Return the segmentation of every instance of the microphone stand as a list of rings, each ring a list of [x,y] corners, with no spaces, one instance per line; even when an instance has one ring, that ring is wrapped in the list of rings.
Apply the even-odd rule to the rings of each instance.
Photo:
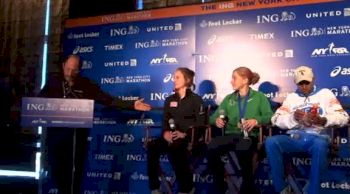
[[[76,128],[73,128],[73,135],[72,152],[72,166],[70,191],[71,194],[74,194],[74,190],[76,186],[75,184],[75,180],[76,174],[75,175],[76,169],[76,148],[77,136],[77,132]],[[62,86],[63,84],[63,90],[64,98],[72,97],[75,99],[79,99],[79,97],[74,93],[72,89],[69,85],[67,81],[63,81]]]

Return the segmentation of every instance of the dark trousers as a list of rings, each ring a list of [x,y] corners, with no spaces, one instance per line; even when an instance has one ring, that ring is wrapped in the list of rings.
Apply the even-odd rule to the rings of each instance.
[[[227,184],[224,180],[224,176],[225,172],[224,164],[221,159],[221,157],[231,151],[234,151],[237,157],[239,164],[241,168],[242,177],[243,181],[240,190],[240,194],[251,194],[258,193],[257,189],[254,182],[253,165],[253,158],[256,152],[257,146],[257,140],[255,137],[251,137],[251,142],[244,142],[247,140],[242,140],[243,137],[236,135],[229,135],[227,136],[214,138],[208,146],[208,167],[213,175],[213,181],[216,188],[216,193],[225,193],[228,188]]]
[[[46,132],[46,160],[45,158],[46,167],[51,173],[51,178],[56,184],[60,194],[67,194],[71,193],[72,178],[73,162],[73,150],[74,134],[74,130],[76,130],[76,134],[75,161],[74,160],[75,166],[73,193],[75,194],[79,194],[82,181],[83,177],[84,165],[87,153],[87,139],[89,131],[88,129],[55,128],[48,128]]]
[[[151,190],[159,189],[160,185],[159,178],[159,159],[161,154],[167,153],[171,164],[174,171],[175,171],[176,179],[178,183],[179,192],[183,192],[187,193],[194,187],[193,180],[193,174],[191,170],[190,165],[187,146],[188,146],[188,140],[183,140],[175,146],[176,145],[170,145],[162,138],[158,138],[148,144],[147,151],[147,162],[149,181],[149,186]]]

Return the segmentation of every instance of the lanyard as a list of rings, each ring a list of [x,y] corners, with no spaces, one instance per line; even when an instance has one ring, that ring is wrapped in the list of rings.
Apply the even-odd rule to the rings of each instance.
[[[247,108],[247,104],[249,97],[250,91],[249,89],[247,96],[246,94],[243,104],[243,108],[241,105],[241,96],[240,96],[238,92],[238,106],[240,118],[240,120],[243,119]]]

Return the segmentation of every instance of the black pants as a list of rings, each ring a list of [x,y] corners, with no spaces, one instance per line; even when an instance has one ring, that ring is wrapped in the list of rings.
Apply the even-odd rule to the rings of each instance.
[[[158,170],[159,168],[159,159],[161,154],[168,153],[169,160],[175,173],[179,188],[179,192],[183,192],[187,193],[194,187],[193,180],[193,174],[191,170],[190,165],[188,154],[187,145],[188,147],[188,141],[184,140],[176,146],[169,145],[163,138],[158,138],[148,144],[147,153],[147,162],[149,181],[149,186],[151,190],[158,189],[160,186]]]
[[[51,173],[51,178],[56,184],[60,194],[70,194],[71,192],[72,177],[73,161],[73,152],[74,130],[76,130],[75,164],[74,182],[73,191],[74,194],[79,194],[83,176],[84,167],[84,163],[86,158],[87,152],[87,140],[89,129],[82,129],[60,128],[48,128],[46,132],[46,154],[47,154],[45,159],[46,167]]]
[[[228,136],[214,138],[208,147],[208,167],[213,175],[213,180],[216,187],[216,193],[225,193],[228,187],[226,182],[224,180],[224,172],[225,174],[224,164],[221,159],[221,157],[231,151],[234,151],[237,157],[239,164],[241,168],[242,177],[243,181],[240,190],[240,194],[253,194],[258,193],[257,189],[254,182],[253,167],[253,157],[256,152],[257,146],[257,139],[251,136],[251,142],[249,143],[243,141],[241,136],[237,135],[230,135]]]

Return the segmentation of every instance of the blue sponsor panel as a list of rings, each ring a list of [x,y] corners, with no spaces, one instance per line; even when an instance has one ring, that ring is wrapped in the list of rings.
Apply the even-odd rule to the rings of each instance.
[[[276,109],[287,95],[296,89],[293,79],[293,72],[296,67],[302,65],[310,65],[315,71],[317,88],[330,88],[344,105],[350,103],[349,67],[350,1],[341,2],[233,12],[119,23],[65,29],[64,54],[77,54],[81,56],[83,67],[82,74],[96,82],[105,91],[124,100],[136,100],[139,96],[157,109],[144,113],[129,111],[122,111],[107,107],[96,105],[94,119],[94,124],[89,137],[89,153],[86,159],[82,193],[149,193],[146,160],[146,151],[144,147],[147,125],[152,139],[160,136],[162,128],[162,108],[165,98],[173,93],[173,72],[177,67],[184,66],[196,70],[196,90],[207,104],[215,108],[227,94],[232,93],[231,80],[232,70],[240,66],[247,66],[261,75],[260,82],[252,88],[263,91]],[[345,193],[349,191],[349,147],[347,129],[340,129],[340,150],[331,158],[328,176],[321,184],[322,193]],[[197,193],[210,193],[212,186],[212,175],[203,173],[207,162],[203,159],[195,166],[193,178],[197,188]],[[259,164],[256,174],[256,182],[262,193],[274,193],[269,174],[269,168],[266,158]],[[291,161],[303,172],[309,168],[310,160],[307,156],[295,156]],[[169,181],[174,181],[173,172],[166,156],[161,156],[161,164]],[[303,184],[306,176],[299,174],[298,178]],[[49,179],[47,185],[54,185]],[[53,193],[55,188],[50,186]],[[176,180],[174,189],[176,192]]]
[[[89,77],[97,83],[106,91],[114,95],[121,95],[140,96],[148,100],[152,100],[151,104],[155,106],[162,106],[164,99],[160,101],[155,101],[152,94],[161,91],[172,91],[172,85],[165,84],[170,81],[169,76],[178,66],[194,67],[194,61],[192,55],[194,52],[194,30],[193,25],[194,21],[194,17],[184,17],[165,20],[112,24],[100,26],[99,32],[100,36],[99,40],[90,44],[94,49],[90,55],[86,56],[82,56],[86,63],[86,68],[83,67],[83,75]],[[74,52],[74,48],[79,47],[79,44],[84,44],[76,41],[67,42],[65,51],[67,55]],[[67,32],[68,36],[74,32]],[[87,41],[83,43],[87,46]],[[156,87],[158,91],[153,91]]]

